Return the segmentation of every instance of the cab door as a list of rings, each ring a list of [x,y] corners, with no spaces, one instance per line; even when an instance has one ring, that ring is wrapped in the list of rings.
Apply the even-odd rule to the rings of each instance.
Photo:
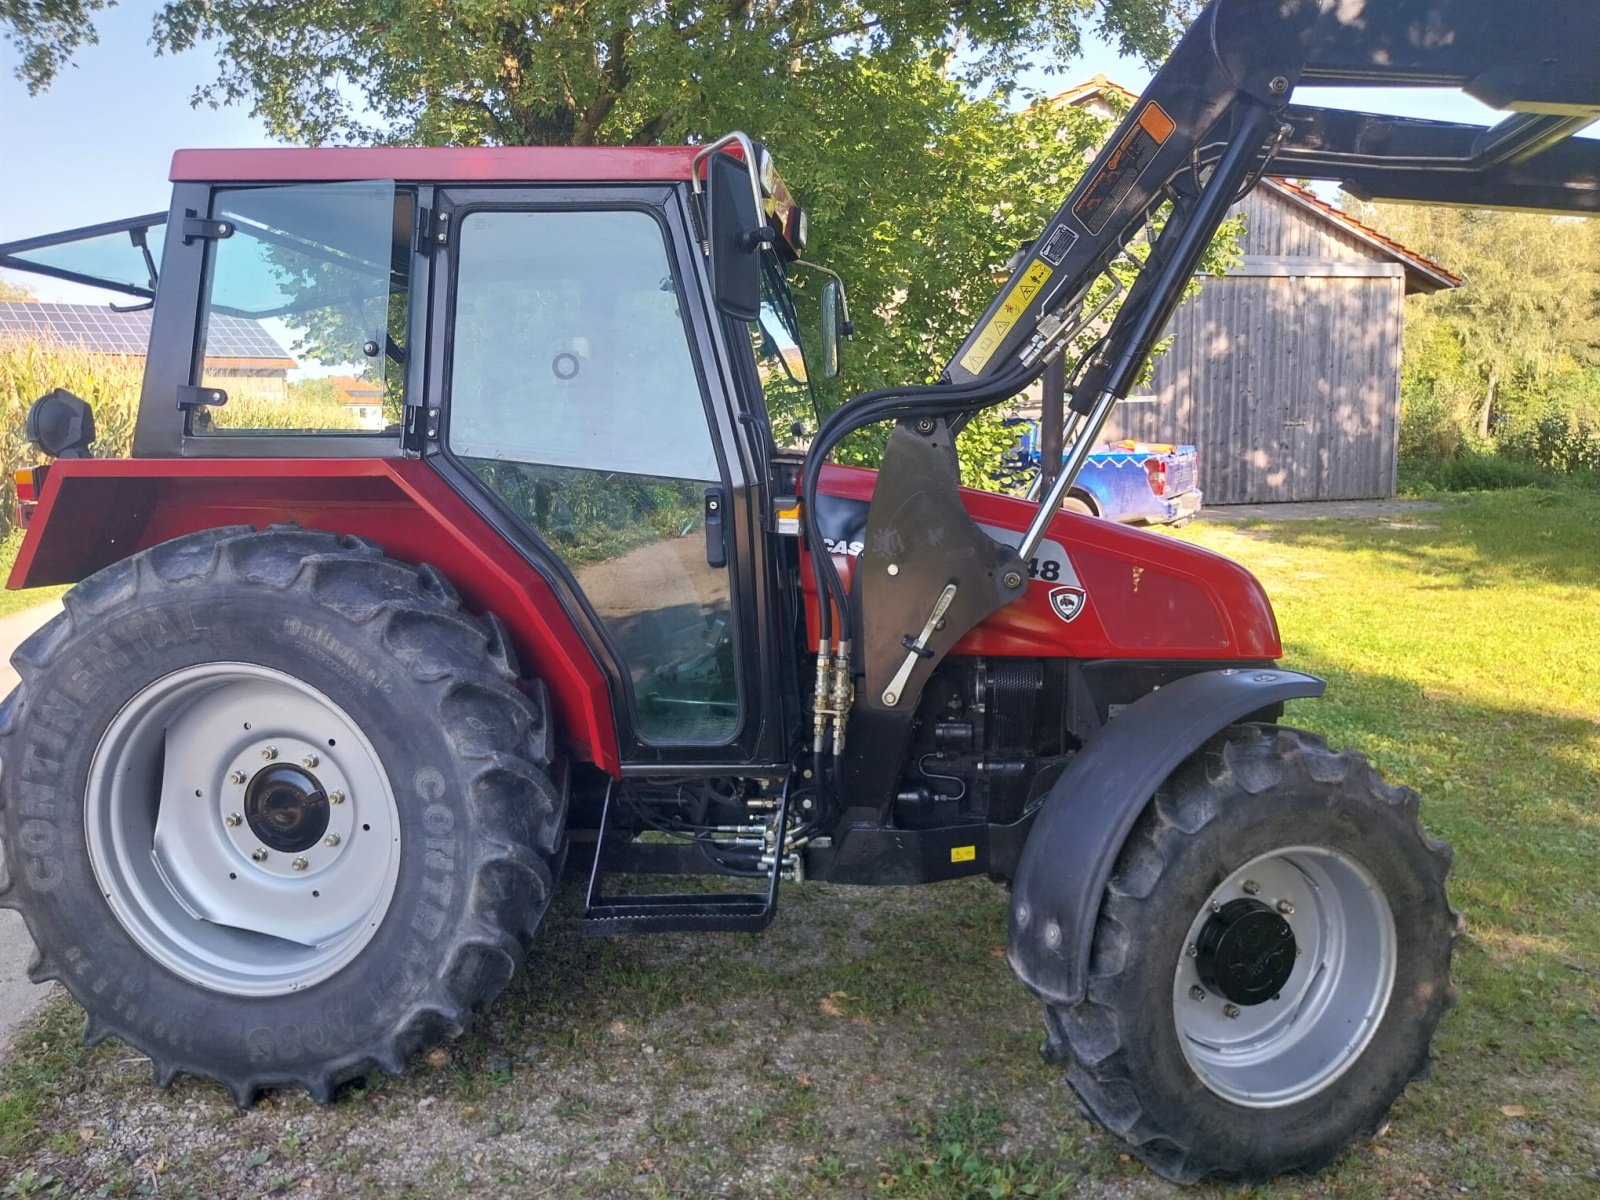
[[[710,321],[694,311],[684,280],[690,244],[668,189],[513,193],[484,189],[443,194],[438,212],[447,233],[435,277],[448,293],[436,307],[435,346],[445,346],[439,382],[446,400],[440,435],[445,456],[467,489],[509,521],[525,552],[565,596],[611,679],[624,759],[648,763],[749,759],[754,733],[747,728],[747,678],[760,673],[738,636],[734,501],[748,494],[737,454],[729,454],[735,426],[711,367]]]

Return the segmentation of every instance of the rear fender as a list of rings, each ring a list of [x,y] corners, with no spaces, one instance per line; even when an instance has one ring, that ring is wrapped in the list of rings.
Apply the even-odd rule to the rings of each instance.
[[[1149,693],[1119,712],[1071,761],[1046,798],[1023,847],[1012,890],[1008,958],[1024,986],[1050,1004],[1071,1005],[1081,1001],[1087,986],[1091,945],[1102,896],[1127,835],[1161,783],[1211,737],[1237,721],[1292,698],[1319,698],[1326,684],[1314,676],[1273,668],[1218,669],[1186,676]]]
[[[76,582],[138,551],[197,530],[240,524],[263,527],[283,522],[371,539],[397,560],[434,565],[451,581],[471,611],[492,611],[504,621],[523,666],[546,684],[565,750],[614,774],[621,769],[607,677],[548,580],[507,546],[492,526],[421,460],[383,458],[275,459],[62,459],[52,464],[8,585],[17,588]]]

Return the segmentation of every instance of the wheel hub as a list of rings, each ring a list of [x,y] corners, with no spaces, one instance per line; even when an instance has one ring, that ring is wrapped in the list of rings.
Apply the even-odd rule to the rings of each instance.
[[[278,764],[262,769],[250,781],[245,791],[244,814],[252,832],[267,847],[285,853],[298,853],[315,845],[322,840],[328,828],[331,810],[327,794],[316,777],[302,768],[286,764]]]
[[[1256,899],[1242,898],[1227,902],[1210,915],[1196,941],[1196,969],[1204,986],[1243,1007],[1261,1004],[1277,995],[1294,970],[1297,946],[1291,926],[1277,911]]]
[[[358,847],[363,833],[355,817],[366,789],[358,787],[341,764],[338,750],[279,730],[266,735],[241,740],[216,772],[216,811],[222,833],[252,873],[280,878],[305,879],[330,869]]]

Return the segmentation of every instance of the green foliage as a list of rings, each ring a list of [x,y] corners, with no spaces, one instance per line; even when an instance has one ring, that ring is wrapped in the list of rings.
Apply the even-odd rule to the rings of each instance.
[[[24,436],[25,415],[34,400],[60,386],[88,401],[95,413],[97,437],[92,450],[99,456],[125,456],[130,452],[143,370],[143,359],[120,356],[92,355],[30,340],[0,339],[0,463],[8,477],[15,468],[32,464],[38,458]],[[0,534],[11,525],[9,503],[0,505]]]
[[[1151,57],[1164,52],[1181,17],[1194,6],[1185,0],[1043,0],[1003,5],[924,0],[878,6],[843,0],[762,0],[719,7],[610,0],[576,5],[531,2],[438,4],[432,0],[314,0],[287,6],[272,0],[170,0],[156,14],[155,41],[162,51],[181,51],[208,41],[217,54],[218,76],[197,94],[204,103],[252,103],[273,132],[291,141],[542,144],[650,143],[699,137],[733,128],[770,129],[744,113],[801,101],[792,91],[816,79],[844,86],[829,118],[857,138],[879,126],[854,120],[849,83],[858,63],[898,68],[930,59],[948,63],[959,43],[964,67],[974,78],[1005,85],[1031,61],[1063,64],[1078,53],[1082,29],[1091,21],[1129,52]],[[916,106],[909,78],[901,96]]]
[[[15,47],[19,60],[13,74],[27,85],[30,94],[37,94],[48,86],[81,44],[97,42],[93,22],[95,14],[107,7],[108,0],[0,0],[0,34]]]
[[[1534,466],[1495,455],[1468,451],[1460,456],[1429,465],[1416,479],[1442,491],[1453,492],[1488,491],[1549,485],[1551,480],[1547,474]]]
[[[1537,215],[1408,206],[1376,206],[1366,214],[1390,234],[1466,276],[1461,288],[1409,299],[1402,375],[1401,458],[1413,462],[1442,462],[1468,454],[1496,453],[1541,469],[1556,471],[1591,470],[1600,464],[1600,229],[1595,222]]]

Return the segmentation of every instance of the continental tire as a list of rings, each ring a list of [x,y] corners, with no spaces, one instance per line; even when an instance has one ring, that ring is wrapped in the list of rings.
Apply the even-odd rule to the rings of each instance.
[[[160,1086],[184,1072],[221,1081],[242,1107],[266,1087],[299,1087],[326,1103],[339,1083],[379,1068],[399,1074],[408,1057],[462,1031],[471,1015],[507,986],[549,901],[564,830],[564,794],[552,779],[553,747],[542,687],[523,684],[500,624],[464,613],[452,586],[434,569],[398,563],[361,539],[286,527],[199,532],[147,550],[97,573],[67,593],[64,611],[13,655],[22,683],[0,707],[0,902],[21,912],[39,952],[29,977],[60,980],[85,1009],[88,1042],[115,1036],[150,1057]]]
[[[1097,920],[1086,998],[1074,1007],[1046,1007],[1047,1056],[1066,1064],[1068,1080],[1091,1113],[1163,1177],[1185,1183],[1212,1176],[1244,1183],[1323,1168],[1350,1140],[1375,1133],[1407,1083],[1426,1074],[1432,1032],[1457,995],[1448,975],[1452,948],[1464,925],[1446,897],[1449,849],[1422,832],[1415,792],[1386,784],[1360,754],[1333,752],[1316,736],[1269,725],[1233,727],[1173,775],[1144,813],[1121,853]]]

